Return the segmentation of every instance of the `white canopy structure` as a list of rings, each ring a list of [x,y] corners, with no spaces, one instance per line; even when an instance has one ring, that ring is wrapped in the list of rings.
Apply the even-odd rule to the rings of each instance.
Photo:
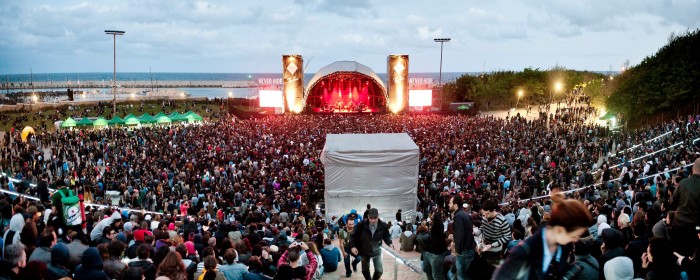
[[[390,134],[327,134],[325,145],[321,155],[321,160],[325,167],[325,194],[326,216],[327,220],[334,215],[338,217],[349,212],[355,208],[361,216],[366,208],[366,204],[370,204],[379,211],[380,218],[385,221],[394,221],[397,209],[402,209],[403,220],[408,220],[414,218],[417,199],[418,168],[420,152],[418,147],[407,133],[394,133]]]

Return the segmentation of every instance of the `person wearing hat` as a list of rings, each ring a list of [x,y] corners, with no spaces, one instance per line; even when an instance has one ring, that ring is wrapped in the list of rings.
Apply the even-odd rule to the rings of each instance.
[[[376,280],[381,278],[383,271],[381,248],[382,241],[393,248],[394,248],[389,232],[387,224],[379,219],[377,208],[372,208],[367,211],[366,219],[360,222],[352,236],[349,246],[351,249],[352,254],[361,256],[362,273],[365,279],[372,279]],[[375,270],[373,275],[370,274],[369,263],[370,259],[372,260]]]
[[[135,240],[134,244],[128,247],[126,254],[129,259],[133,259],[137,257],[137,249],[139,245],[144,244],[145,236],[145,231],[135,231],[133,234],[134,242]]]

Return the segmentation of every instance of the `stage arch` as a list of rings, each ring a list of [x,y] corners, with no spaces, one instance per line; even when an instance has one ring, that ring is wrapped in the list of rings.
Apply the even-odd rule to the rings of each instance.
[[[360,63],[353,61],[337,61],[322,68],[314,75],[307,85],[303,97],[303,102],[307,111],[314,112],[378,112],[387,110],[388,92],[383,82],[372,69]]]

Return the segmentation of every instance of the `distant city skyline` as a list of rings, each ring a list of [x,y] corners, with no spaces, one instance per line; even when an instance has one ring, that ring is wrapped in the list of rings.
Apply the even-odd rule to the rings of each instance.
[[[112,37],[104,34],[104,30],[124,30],[126,34],[116,38],[117,72],[166,72],[205,73],[274,73],[282,71],[282,54],[301,54],[309,67],[303,72],[312,73],[337,60],[354,60],[366,65],[378,73],[386,72],[386,59],[389,54],[409,54],[411,72],[439,72],[440,45],[432,39],[445,37],[453,39],[444,45],[443,72],[473,72],[505,70],[519,71],[528,67],[546,70],[558,66],[569,69],[595,71],[618,71],[627,60],[634,66],[666,44],[671,34],[680,35],[700,27],[700,0],[654,1],[631,2],[543,0],[529,1],[448,1],[441,3],[412,0],[399,2],[360,0],[235,1],[136,1],[99,1],[95,2],[38,0],[34,1],[6,1],[0,8],[0,74],[44,73],[112,72]]]

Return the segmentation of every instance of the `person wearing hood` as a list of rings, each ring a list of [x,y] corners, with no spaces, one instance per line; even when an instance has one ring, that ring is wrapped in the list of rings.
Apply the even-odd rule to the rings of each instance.
[[[411,230],[407,228],[407,230],[402,233],[399,238],[400,248],[401,251],[408,252],[412,252],[414,249],[415,245],[416,235]]]
[[[84,252],[81,260],[81,264],[76,268],[74,275],[74,280],[111,280],[103,270],[103,264],[101,256],[97,248],[91,247]]]
[[[336,271],[338,267],[338,263],[343,260],[339,249],[333,245],[330,239],[326,238],[323,242],[324,246],[320,251],[320,254],[323,262],[322,263],[324,269],[324,273],[327,272],[332,272]]]
[[[394,222],[389,224],[391,224],[389,231],[392,239],[399,238],[402,232],[401,226],[400,226],[398,221],[394,221]]]
[[[597,218],[596,224],[592,227],[597,227],[595,228],[595,232],[594,234],[592,230],[590,235],[593,235],[595,239],[600,239],[602,231],[607,228],[610,228],[610,226],[607,222],[607,218],[606,216],[601,214]]]
[[[631,280],[634,278],[634,272],[633,263],[631,259],[625,256],[620,256],[612,259],[607,262],[601,272],[605,276],[601,279]]]
[[[624,238],[622,234],[618,229],[608,228],[603,230],[600,234],[604,243],[601,247],[602,254],[599,259],[599,263],[600,267],[606,267],[606,262],[616,257],[625,256],[625,251],[622,247],[624,244]],[[605,279],[604,270],[600,270],[599,279]],[[632,273],[634,272],[632,263]],[[630,264],[632,262],[630,259]]]
[[[600,268],[597,260],[591,256],[591,251],[596,245],[594,238],[589,234],[584,232],[584,234],[580,240],[574,243],[573,250],[575,261],[569,268],[564,278],[574,280],[598,280]]]
[[[25,225],[25,221],[24,217],[22,213],[14,214],[10,220],[9,228],[3,236],[3,255],[4,253],[4,248],[9,245],[20,244],[20,234]]]
[[[70,257],[68,248],[62,243],[58,243],[51,248],[51,262],[47,265],[48,271],[48,275],[47,279],[51,280],[55,280],[70,276],[71,272],[67,267],[69,263]]]
[[[90,233],[90,238],[94,241],[100,238],[103,233],[103,229],[108,226],[112,226],[112,228],[118,228],[122,220],[121,214],[117,211],[114,211],[110,217],[104,219],[95,225],[91,232]]]

